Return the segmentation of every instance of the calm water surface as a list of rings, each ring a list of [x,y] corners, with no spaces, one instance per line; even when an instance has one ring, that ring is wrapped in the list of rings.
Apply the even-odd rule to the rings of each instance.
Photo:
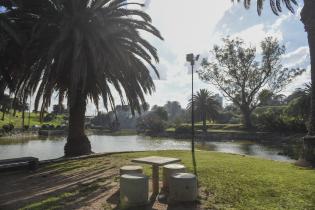
[[[165,150],[172,150],[176,149],[181,150],[190,150],[190,142],[186,140],[164,139],[146,137],[134,135],[126,136],[90,135],[89,139],[91,142],[92,150],[97,153],[106,152],[134,151]],[[63,148],[66,141],[65,137],[54,137],[44,138],[33,137],[29,138],[9,139],[0,139],[0,159],[13,158],[17,157],[30,156],[38,157],[41,160],[57,158],[63,156]],[[269,147],[251,142],[233,142],[209,142],[197,143],[198,147],[204,149],[212,151],[256,156],[268,159],[284,161],[292,161],[292,159],[284,155],[279,155],[283,152],[281,147]]]

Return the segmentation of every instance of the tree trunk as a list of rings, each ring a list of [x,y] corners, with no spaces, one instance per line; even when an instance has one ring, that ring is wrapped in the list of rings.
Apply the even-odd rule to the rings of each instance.
[[[23,106],[22,113],[22,128],[24,131],[25,121],[25,111]]]
[[[304,149],[303,153],[304,159],[315,165],[315,11],[315,1],[313,0],[304,0],[304,6],[301,12],[301,20],[303,23],[305,27],[305,29],[307,33],[310,51],[311,69],[311,81],[312,85],[311,92],[311,106],[310,119],[308,129],[308,134],[304,139]]]
[[[206,118],[207,117],[203,116],[203,132],[206,132],[207,131]]]
[[[243,117],[243,122],[246,129],[251,129],[253,128],[251,118],[251,112],[249,108],[250,107],[245,106],[242,106],[240,109],[242,113]]]
[[[4,121],[5,113],[4,109],[2,112],[2,119],[0,120]]]
[[[85,122],[86,100],[86,95],[82,94],[78,94],[75,101],[72,103],[70,98],[69,117],[69,126],[67,142],[65,145],[64,150],[66,158],[67,157],[71,156],[75,156],[86,155],[91,153],[91,145],[84,131],[85,127]]]
[[[311,90],[311,107],[310,120],[308,134],[313,136],[315,133],[315,35],[314,31],[313,33],[308,32],[308,38],[310,49],[311,68],[311,81],[312,85]]]

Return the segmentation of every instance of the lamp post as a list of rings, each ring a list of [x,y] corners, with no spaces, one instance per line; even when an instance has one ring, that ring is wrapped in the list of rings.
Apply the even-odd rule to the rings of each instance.
[[[191,129],[192,134],[191,145],[192,159],[194,171],[195,175],[197,175],[196,163],[195,152],[195,138],[194,113],[194,101],[193,97],[194,91],[193,86],[194,76],[193,78],[194,72],[194,67],[195,61],[198,61],[199,57],[199,55],[198,55],[195,57],[193,53],[191,53],[186,55],[186,61],[190,63],[191,64],[192,86],[191,104],[191,117],[192,131]]]

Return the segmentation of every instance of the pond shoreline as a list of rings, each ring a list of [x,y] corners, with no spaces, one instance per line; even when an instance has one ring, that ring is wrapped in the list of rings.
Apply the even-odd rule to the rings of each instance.
[[[292,143],[302,143],[302,138],[306,135],[303,133],[287,133],[265,132],[243,131],[237,131],[223,130],[221,131],[209,131],[205,133],[200,131],[196,131],[195,136],[196,141],[208,142],[217,141],[233,141],[242,140],[260,143],[271,143],[275,144]],[[118,131],[112,132],[106,130],[86,129],[86,136],[93,135],[123,136],[133,135],[142,136],[146,136],[156,138],[170,138],[178,140],[189,140],[192,138],[191,134],[177,134],[173,131],[167,131],[157,134],[139,133],[135,130],[125,130],[123,129]],[[33,129],[24,131],[20,130],[14,130],[14,131],[0,136],[0,141],[5,139],[6,140],[10,139],[38,137],[40,129]],[[54,137],[64,136],[66,135],[48,135]]]
[[[219,131],[221,132],[213,131],[209,131],[206,133],[196,131],[195,138],[198,141],[204,141],[208,142],[215,141],[229,141],[246,140],[259,143],[280,143],[278,144],[286,143],[298,143],[302,142],[302,138],[306,135],[303,133],[282,133],[260,132],[238,131]],[[188,140],[192,138],[192,134],[177,134],[172,131],[167,131],[162,133],[152,135],[144,134],[145,136],[165,138],[170,138]]]
[[[26,130],[18,129],[14,129],[13,131],[6,133],[4,133],[0,134],[0,141],[4,139],[8,139],[23,138],[36,137],[41,136],[40,133],[41,129],[30,129]],[[92,135],[100,135],[117,136],[136,135],[138,135],[136,130],[124,129],[113,132],[107,130],[97,129],[86,129],[86,132],[85,130],[87,136]],[[59,130],[44,130],[45,132],[49,131],[53,131],[48,134],[42,135],[45,136],[50,136],[54,137],[65,136],[66,132],[62,131],[61,133]],[[53,132],[56,131],[58,132]]]

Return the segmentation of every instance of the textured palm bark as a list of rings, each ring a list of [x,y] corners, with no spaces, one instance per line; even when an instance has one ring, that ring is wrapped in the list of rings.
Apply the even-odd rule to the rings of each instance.
[[[304,149],[303,153],[304,159],[315,165],[315,84],[315,29],[315,1],[313,0],[304,0],[304,6],[301,12],[301,20],[305,26],[305,30],[307,33],[310,51],[311,67],[311,78],[312,86],[311,101],[311,105],[310,120],[308,128],[308,134],[304,139]]]
[[[77,96],[75,102],[73,103],[70,102],[69,117],[69,128],[67,142],[64,149],[65,155],[66,156],[75,156],[86,155],[91,153],[91,145],[84,131],[85,129],[85,122],[86,100],[86,96],[84,95],[79,95],[81,96]]]

